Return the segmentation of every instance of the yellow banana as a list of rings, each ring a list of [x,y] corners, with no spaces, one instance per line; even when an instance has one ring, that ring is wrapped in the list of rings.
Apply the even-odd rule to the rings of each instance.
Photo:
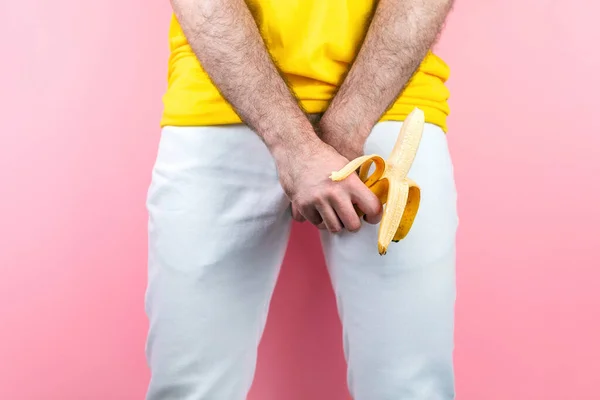
[[[385,255],[391,241],[398,241],[406,237],[414,222],[420,203],[420,188],[416,183],[407,177],[408,172],[416,155],[424,127],[424,112],[416,107],[406,118],[401,128],[399,135],[388,160],[384,160],[380,155],[367,155],[359,157],[351,161],[339,171],[332,172],[330,178],[334,181],[341,181],[359,169],[359,177],[365,184],[379,199],[385,206],[378,234],[378,250],[380,255]],[[375,164],[375,171],[369,176],[371,164]],[[363,213],[358,209],[361,218]]]

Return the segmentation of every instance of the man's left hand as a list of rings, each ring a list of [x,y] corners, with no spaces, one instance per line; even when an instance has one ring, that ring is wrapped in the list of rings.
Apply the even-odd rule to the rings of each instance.
[[[350,161],[365,154],[363,149],[365,140],[357,135],[349,129],[344,128],[344,125],[335,121],[331,118],[318,119],[313,116],[309,116],[313,123],[316,132],[320,139],[331,146]],[[304,222],[305,219],[292,203],[292,213],[293,219],[299,222]],[[320,229],[326,229],[323,223],[317,227]]]

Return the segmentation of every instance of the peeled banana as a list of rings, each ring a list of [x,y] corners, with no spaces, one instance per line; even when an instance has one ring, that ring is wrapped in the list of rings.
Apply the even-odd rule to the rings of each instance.
[[[416,183],[407,177],[408,172],[416,155],[424,127],[424,112],[416,107],[407,117],[402,125],[400,132],[389,158],[385,160],[377,154],[361,156],[351,161],[340,170],[331,173],[330,178],[334,181],[340,181],[346,178],[359,169],[359,177],[365,184],[379,199],[385,206],[378,233],[378,250],[380,255],[386,254],[388,247],[392,241],[397,242],[406,237],[411,228],[416,217],[420,202],[420,188]],[[369,175],[372,164],[376,165],[373,173]],[[361,210],[357,210],[360,217],[364,215]]]

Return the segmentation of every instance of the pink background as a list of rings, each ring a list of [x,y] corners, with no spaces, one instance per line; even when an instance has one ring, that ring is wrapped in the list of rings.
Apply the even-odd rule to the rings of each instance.
[[[158,122],[166,75],[168,1],[29,1],[0,3],[1,84],[0,205],[0,400],[119,400],[142,399],[149,376],[143,353],[147,323],[142,305],[146,278],[145,196],[159,133]],[[459,248],[456,354],[458,400],[597,400],[600,362],[599,162],[600,130],[597,107],[600,73],[598,49],[600,4],[590,1],[459,0],[437,51],[452,65],[450,139],[457,175],[461,216]],[[347,400],[339,322],[314,230],[300,225],[294,231],[263,342],[251,400]],[[308,243],[315,251],[301,251],[300,242]]]

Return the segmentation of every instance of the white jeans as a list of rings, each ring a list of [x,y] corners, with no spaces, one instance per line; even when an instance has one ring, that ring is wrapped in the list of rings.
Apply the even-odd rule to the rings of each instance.
[[[288,241],[291,223],[290,205],[279,184],[275,165],[266,147],[256,134],[243,125],[213,127],[167,127],[163,129],[147,201],[149,216],[149,279],[146,297],[146,309],[150,323],[147,345],[147,359],[152,372],[146,400],[242,400],[246,398],[254,375],[258,346],[265,323],[270,300]],[[458,223],[453,169],[445,135],[439,127],[427,123],[417,155],[409,176],[420,185],[422,197],[419,211],[409,236],[398,243],[392,243],[386,256],[377,253],[377,227],[365,223],[358,233],[322,234],[322,243],[343,326],[349,388],[355,400],[448,400],[454,398],[453,339],[455,288],[455,235]],[[365,153],[390,154],[402,122],[382,122],[375,126],[365,146]]]

